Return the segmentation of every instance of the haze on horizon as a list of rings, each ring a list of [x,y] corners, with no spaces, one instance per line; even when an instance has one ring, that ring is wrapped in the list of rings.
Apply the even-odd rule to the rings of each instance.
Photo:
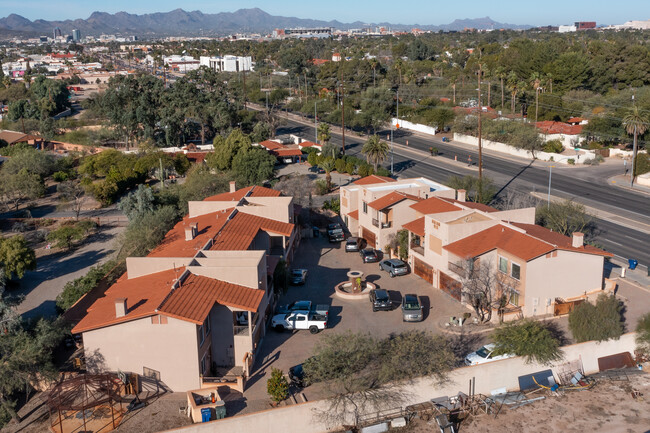
[[[599,24],[614,24],[636,19],[649,19],[647,0],[623,0],[613,4],[607,0],[575,0],[571,2],[552,0],[536,5],[513,0],[502,0],[497,3],[474,0],[468,0],[464,2],[403,0],[398,2],[385,0],[355,1],[332,0],[326,3],[309,2],[294,0],[239,0],[234,7],[233,2],[221,0],[192,0],[181,2],[166,0],[142,0],[137,2],[122,0],[114,0],[110,2],[91,0],[34,0],[23,2],[12,0],[0,0],[0,18],[15,13],[31,20],[42,19],[48,20],[87,19],[93,11],[113,13],[123,11],[134,14],[166,12],[179,8],[189,11],[198,10],[206,13],[232,12],[241,8],[259,8],[272,15],[323,20],[337,20],[343,22],[388,22],[395,24],[441,25],[449,23],[456,19],[490,17],[494,20],[503,23],[534,26],[568,24],[578,21],[595,21]]]

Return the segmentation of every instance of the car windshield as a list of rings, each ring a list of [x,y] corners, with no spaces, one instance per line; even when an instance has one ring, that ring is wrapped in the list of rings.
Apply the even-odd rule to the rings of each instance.
[[[477,355],[483,358],[487,358],[490,353],[488,349],[484,346],[477,350],[476,353]]]
[[[302,277],[302,271],[296,270],[293,271],[293,276],[296,277]]]
[[[419,303],[417,299],[410,298],[406,298],[404,304],[404,309],[410,310],[419,309],[420,307]]]
[[[374,251],[372,250],[364,250],[363,253],[365,255],[369,255],[367,256],[374,255]]]
[[[389,298],[387,293],[385,292],[375,292],[376,296],[376,299],[379,301],[387,301]]]
[[[348,239],[346,243],[350,245],[356,245],[357,242],[356,239]]]
[[[401,262],[402,263],[393,263],[393,266],[396,268],[404,268],[406,266],[405,263]]]

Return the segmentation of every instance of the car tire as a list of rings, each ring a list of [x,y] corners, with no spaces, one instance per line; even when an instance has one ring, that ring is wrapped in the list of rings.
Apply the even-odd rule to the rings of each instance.
[[[318,327],[314,325],[313,325],[309,327],[309,330],[311,334],[317,334],[319,331]]]
[[[379,265],[379,270],[382,271],[383,271],[383,269],[381,265]]]
[[[284,331],[284,327],[281,325],[276,325],[274,328],[276,332],[282,332]]]
[[[377,310],[374,306],[372,309],[373,312],[377,312]]]
[[[395,274],[392,272],[390,272],[390,277],[393,278],[395,277]]]

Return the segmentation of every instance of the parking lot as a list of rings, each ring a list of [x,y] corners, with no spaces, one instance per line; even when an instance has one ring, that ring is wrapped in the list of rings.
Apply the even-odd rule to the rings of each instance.
[[[286,373],[291,366],[301,363],[310,356],[320,340],[329,333],[366,332],[378,338],[386,337],[393,333],[416,329],[441,332],[440,323],[449,320],[449,316],[457,316],[468,310],[443,292],[432,288],[430,284],[413,274],[391,278],[386,272],[380,271],[378,263],[363,263],[360,254],[355,252],[345,253],[344,243],[329,243],[325,237],[309,239],[303,239],[295,257],[292,268],[305,268],[309,272],[306,284],[302,286],[291,286],[278,302],[281,306],[299,300],[309,300],[314,303],[330,305],[328,328],[315,336],[307,331],[279,332],[269,329],[265,337],[245,394],[248,406],[246,411],[263,409],[254,402],[262,400],[262,406],[269,400],[266,391],[266,376],[270,375],[271,367],[279,368]],[[394,305],[393,311],[373,311],[369,300],[344,300],[335,296],[335,285],[348,279],[346,273],[351,270],[363,271],[366,280],[389,292]],[[424,319],[421,323],[402,322],[401,299],[404,294],[417,294],[423,307]],[[304,392],[309,399],[318,398],[317,389],[310,387]]]

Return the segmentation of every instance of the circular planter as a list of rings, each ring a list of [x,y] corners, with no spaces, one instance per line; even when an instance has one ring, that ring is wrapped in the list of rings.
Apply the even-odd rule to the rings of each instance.
[[[364,283],[365,287],[362,291],[356,293],[352,291],[353,283],[348,281],[346,282],[342,282],[335,286],[335,295],[341,299],[354,300],[361,300],[368,299],[370,291],[377,287],[373,283],[367,282]]]

